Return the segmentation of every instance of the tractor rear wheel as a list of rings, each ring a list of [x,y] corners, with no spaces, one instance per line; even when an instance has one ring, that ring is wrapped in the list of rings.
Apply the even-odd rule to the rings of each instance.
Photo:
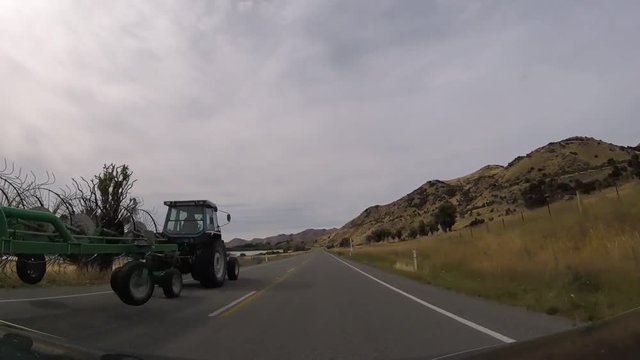
[[[173,268],[164,272],[160,280],[160,285],[166,298],[176,298],[180,296],[182,290],[183,284],[182,273],[178,270]]]
[[[214,288],[221,287],[224,283],[227,269],[226,258],[224,251],[224,244],[220,241],[215,241],[212,247],[203,249],[197,255],[194,262],[194,271],[202,286],[206,288]]]
[[[38,254],[22,254],[17,256],[16,269],[18,276],[22,282],[33,285],[39,283],[45,275],[46,271],[46,260],[44,255]]]
[[[151,271],[147,267],[143,262],[135,260],[127,263],[116,273],[114,278],[115,292],[122,301],[128,305],[137,306],[145,304],[152,296],[154,288],[154,283]]]
[[[234,281],[238,279],[240,271],[240,265],[238,259],[234,257],[230,257],[227,262],[227,275],[228,279]]]

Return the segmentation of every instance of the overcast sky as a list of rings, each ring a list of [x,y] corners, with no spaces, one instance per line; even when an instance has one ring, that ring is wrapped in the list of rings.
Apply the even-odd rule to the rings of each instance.
[[[0,155],[36,172],[54,171],[62,185],[70,176],[89,176],[99,171],[103,163],[129,163],[139,181],[134,191],[163,218],[162,200],[207,198],[235,215],[224,238],[262,236],[300,231],[306,228],[340,226],[371,205],[392,202],[430,179],[455,178],[490,163],[504,164],[536,147],[574,135],[587,135],[626,146],[640,143],[640,1],[373,1],[150,1],[2,1],[0,7]]]

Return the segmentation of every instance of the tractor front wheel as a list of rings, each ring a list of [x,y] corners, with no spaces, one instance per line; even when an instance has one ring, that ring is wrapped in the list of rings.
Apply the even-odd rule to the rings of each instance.
[[[166,298],[176,298],[180,296],[182,290],[183,284],[182,274],[179,270],[175,269],[169,269],[163,273],[160,279],[160,285]]]
[[[227,265],[227,275],[228,279],[234,281],[238,279],[240,271],[240,265],[238,259],[234,257],[230,257],[228,260]]]

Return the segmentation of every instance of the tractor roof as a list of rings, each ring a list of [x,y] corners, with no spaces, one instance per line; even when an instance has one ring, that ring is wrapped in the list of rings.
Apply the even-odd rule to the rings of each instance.
[[[206,200],[181,200],[179,201],[166,201],[165,200],[164,205],[169,207],[184,206],[203,206],[209,208],[213,208],[216,212],[218,208],[213,202]]]

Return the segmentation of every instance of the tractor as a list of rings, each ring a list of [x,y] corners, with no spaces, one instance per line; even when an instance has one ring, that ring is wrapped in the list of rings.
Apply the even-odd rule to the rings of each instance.
[[[183,274],[189,274],[205,288],[214,288],[223,286],[225,279],[238,280],[240,268],[238,259],[228,254],[221,236],[221,227],[231,222],[231,214],[219,210],[214,203],[206,200],[190,200],[188,201],[168,201],[164,202],[168,209],[162,232],[155,235],[161,243],[177,247],[176,252],[149,252],[144,257],[144,262],[132,261],[113,271],[111,279],[112,288],[122,301],[130,305],[140,305],[146,303],[152,295],[154,284],[159,285],[167,298],[175,298],[180,296],[183,283]],[[219,225],[217,216],[218,211],[226,214],[226,224]]]
[[[219,210],[215,204],[206,200],[195,200],[193,201],[169,201],[163,202],[168,209],[162,233],[162,237],[169,243],[176,244],[178,248],[178,254],[176,267],[183,274],[189,274],[205,288],[213,288],[223,286],[226,277],[230,280],[237,280],[240,266],[237,258],[229,256],[221,236],[221,227],[231,222],[231,214]],[[218,221],[217,215],[218,211],[226,214],[226,223],[221,225]]]

